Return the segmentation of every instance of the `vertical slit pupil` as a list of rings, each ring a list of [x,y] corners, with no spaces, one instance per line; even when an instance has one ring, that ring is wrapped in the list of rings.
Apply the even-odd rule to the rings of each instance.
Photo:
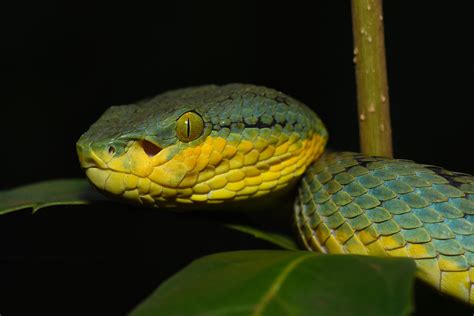
[[[191,125],[190,120],[188,117],[186,121],[187,132],[187,136],[189,139],[190,135],[190,123]]]

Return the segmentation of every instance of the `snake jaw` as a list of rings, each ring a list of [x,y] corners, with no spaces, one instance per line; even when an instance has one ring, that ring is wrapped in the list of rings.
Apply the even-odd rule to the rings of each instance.
[[[93,185],[101,191],[134,203],[153,206],[184,204],[196,204],[219,203],[230,200],[235,201],[258,197],[285,188],[300,176],[311,162],[323,151],[326,139],[315,134],[308,139],[301,139],[297,136],[286,138],[274,138],[273,141],[257,137],[254,143],[235,135],[226,139],[215,134],[207,137],[203,143],[191,145],[178,144],[161,149],[153,156],[145,146],[147,142],[139,140],[130,142],[123,154],[111,158],[106,145],[92,145],[82,146],[78,143],[78,153],[81,164]]]

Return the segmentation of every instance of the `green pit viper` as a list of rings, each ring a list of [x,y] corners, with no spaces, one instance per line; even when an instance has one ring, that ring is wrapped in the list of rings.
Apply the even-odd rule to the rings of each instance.
[[[223,86],[202,86],[171,91],[134,104],[110,107],[77,142],[77,149],[81,165],[90,181],[98,190],[117,199],[152,207],[207,207],[213,204],[270,199],[274,195],[296,185],[298,194],[294,199],[294,220],[300,241],[307,249],[324,253],[338,253],[410,257],[415,260],[419,277],[439,290],[474,304],[474,177],[429,165],[418,164],[411,161],[367,156],[349,152],[323,153],[328,136],[326,129],[319,117],[304,104],[280,92],[268,88],[242,84],[230,84]]]

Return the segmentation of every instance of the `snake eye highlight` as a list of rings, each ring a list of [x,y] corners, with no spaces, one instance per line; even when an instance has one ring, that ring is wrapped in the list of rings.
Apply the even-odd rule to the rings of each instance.
[[[196,139],[202,135],[204,128],[204,124],[203,120],[201,116],[195,112],[190,111],[185,113],[178,118],[176,128],[176,133],[179,140],[183,142],[188,142],[192,141]]]

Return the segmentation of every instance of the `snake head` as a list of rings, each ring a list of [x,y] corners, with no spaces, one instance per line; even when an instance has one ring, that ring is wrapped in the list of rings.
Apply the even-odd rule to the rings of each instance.
[[[251,85],[232,84],[224,86],[205,86],[171,91],[134,104],[110,107],[77,141],[77,150],[80,163],[91,183],[99,190],[113,197],[144,205],[155,206],[174,206],[178,204],[197,204],[218,203],[229,200],[236,201],[261,196],[284,188],[294,182],[323,151],[327,138],[327,132],[321,120],[305,105],[275,90]]]

